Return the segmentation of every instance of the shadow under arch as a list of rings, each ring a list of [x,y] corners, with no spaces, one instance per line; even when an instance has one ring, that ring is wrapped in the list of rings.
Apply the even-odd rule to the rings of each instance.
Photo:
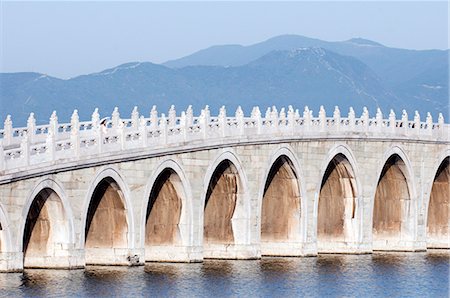
[[[350,252],[355,249],[352,245],[358,244],[359,233],[358,202],[358,193],[359,185],[355,171],[354,163],[349,162],[354,159],[346,147],[340,148],[339,147],[332,151],[333,155],[329,161],[321,179],[320,190],[317,205],[317,248],[319,253],[328,252]]]
[[[114,169],[108,168],[99,172],[91,185],[87,200],[84,217],[83,242],[85,250],[85,258],[86,264],[107,265],[128,265],[130,262],[129,250],[133,244],[133,215],[130,209],[129,195],[129,191],[120,175]]]
[[[401,244],[401,242],[412,241],[415,233],[414,221],[416,209],[412,201],[415,196],[415,190],[413,189],[412,172],[409,160],[404,152],[399,147],[395,147],[388,151],[387,157],[380,172],[375,193],[373,202],[372,223],[372,241],[373,250],[404,250],[408,244]]]
[[[300,238],[300,224],[301,204],[300,185],[298,175],[290,158],[285,155],[280,155],[271,165],[264,187],[261,210],[261,242],[282,242]]]
[[[255,251],[249,252],[242,246],[247,246],[250,251],[250,243],[250,204],[247,192],[247,181],[240,162],[233,152],[226,150],[221,153],[209,167],[205,176],[204,185],[206,186],[203,193],[204,202],[203,211],[203,236],[204,258],[254,258]],[[239,246],[239,250],[236,250],[237,246]]]
[[[73,255],[75,247],[75,239],[73,223],[73,217],[70,205],[62,188],[59,183],[52,179],[45,178],[38,183],[29,196],[22,213],[24,219],[20,227],[19,236],[20,245],[24,258],[24,267],[43,268],[75,268],[83,266],[83,262]]]
[[[450,246],[450,188],[450,156],[446,156],[442,161],[436,171],[432,184],[427,212],[427,224],[426,228],[427,232],[427,248],[449,248]]]

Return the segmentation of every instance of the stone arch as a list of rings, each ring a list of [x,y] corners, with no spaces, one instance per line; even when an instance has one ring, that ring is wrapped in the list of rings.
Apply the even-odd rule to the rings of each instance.
[[[416,207],[414,203],[415,193],[411,164],[409,159],[403,150],[399,147],[395,146],[386,152],[383,162],[377,176],[378,178],[374,196],[372,214],[372,241],[373,250],[402,250],[407,249],[406,243],[413,240],[415,233]]]
[[[70,205],[63,189],[55,180],[46,178],[38,183],[31,193],[26,202],[22,213],[23,219],[20,229],[19,235],[20,247],[23,253],[24,261],[24,267],[50,268],[67,267],[72,267],[77,266],[76,262],[71,262],[71,256],[75,243],[75,239],[73,223],[73,217]]]
[[[322,168],[319,187],[316,193],[317,197],[315,204],[316,208],[316,216],[317,246],[318,252],[349,252],[357,250],[358,244],[361,240],[360,224],[361,220],[361,211],[359,207],[359,193],[361,189],[357,166],[354,156],[349,148],[344,145],[338,145],[330,150],[325,163]]]
[[[204,182],[205,187],[203,195],[204,200],[203,207],[203,241],[204,247],[210,245],[224,245],[249,244],[250,232],[250,227],[249,223],[250,217],[250,204],[247,193],[247,179],[239,160],[232,151],[226,150],[219,155],[209,167],[206,174]],[[204,252],[207,258],[209,254]]]
[[[434,167],[435,171],[434,170],[435,175],[430,185],[431,189],[429,193],[430,194],[426,210],[427,248],[449,248],[450,246],[449,240],[450,236],[450,152],[446,152],[446,156],[439,159],[440,163],[437,167]]]
[[[171,158],[163,161],[158,166],[147,184],[143,204],[141,218],[141,243],[146,251],[146,260],[167,260],[168,256],[161,256],[168,250],[172,250],[177,247],[192,245],[192,201],[191,186],[179,162]],[[157,237],[156,241],[147,241],[153,237]],[[160,225],[160,230],[156,225]]]
[[[296,247],[291,251],[287,251],[287,246],[291,247],[293,242],[300,242],[304,240],[306,231],[301,228],[306,226],[306,204],[302,197],[305,192],[303,188],[302,177],[299,164],[297,159],[291,148],[284,146],[275,151],[271,156],[269,163],[260,188],[259,197],[260,225],[261,251],[262,255],[295,255],[301,253],[300,247]],[[275,208],[281,205],[282,208]],[[285,247],[280,247],[283,243]]]
[[[128,264],[128,249],[133,248],[134,238],[134,220],[129,196],[130,194],[128,187],[121,175],[115,169],[107,168],[100,171],[95,177],[90,186],[85,203],[83,218],[82,242],[85,249],[85,256],[86,264],[103,264],[107,265]]]

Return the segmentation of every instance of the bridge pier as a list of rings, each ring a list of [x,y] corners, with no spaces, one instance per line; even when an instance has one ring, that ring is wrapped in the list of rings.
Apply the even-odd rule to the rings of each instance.
[[[18,272],[23,270],[23,253],[21,252],[0,252],[0,272]]]

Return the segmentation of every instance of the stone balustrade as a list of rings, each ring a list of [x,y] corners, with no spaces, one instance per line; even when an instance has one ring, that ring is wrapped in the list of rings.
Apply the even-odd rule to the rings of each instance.
[[[325,110],[322,106],[317,116],[313,116],[313,111],[306,106],[302,114],[291,106],[278,111],[276,107],[268,108],[263,116],[259,108],[254,106],[250,116],[246,118],[240,106],[233,116],[228,116],[224,106],[216,117],[211,116],[208,106],[201,110],[200,116],[195,117],[191,106],[178,116],[173,105],[167,113],[158,114],[155,105],[147,118],[139,114],[137,107],[133,109],[130,119],[122,119],[116,107],[110,117],[101,119],[97,108],[93,113],[91,121],[80,121],[77,110],[73,112],[70,123],[59,123],[56,112],[52,113],[49,124],[37,126],[33,112],[29,116],[26,127],[14,128],[11,117],[8,115],[0,132],[0,173],[23,171],[30,167],[48,162],[64,163],[68,161],[92,158],[92,156],[107,155],[117,152],[142,148],[170,148],[182,145],[197,144],[215,141],[223,143],[234,143],[246,140],[320,138],[344,137],[345,138],[408,139],[449,142],[450,138],[450,125],[444,123],[443,115],[439,114],[438,121],[434,122],[429,112],[424,122],[421,118],[417,110],[412,121],[404,110],[399,119],[391,109],[389,116],[385,118],[380,109],[376,111],[375,117],[370,117],[368,109],[364,108],[361,116],[357,118],[354,109],[350,108],[347,117],[343,117],[338,107],[335,107],[332,117],[327,117]]]

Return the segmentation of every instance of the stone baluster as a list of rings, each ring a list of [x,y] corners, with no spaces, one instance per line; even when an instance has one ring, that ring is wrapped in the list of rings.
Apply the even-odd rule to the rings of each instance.
[[[367,107],[363,107],[363,112],[361,116],[361,121],[365,132],[366,131],[367,131],[369,127],[369,113]]]
[[[150,126],[152,129],[156,129],[158,126],[158,114],[156,106],[154,105],[151,110],[150,115]]]
[[[53,161],[55,158],[56,144],[55,139],[55,135],[53,131],[47,133],[46,140],[46,150],[47,160]]]
[[[168,113],[168,126],[170,127],[174,127],[176,123],[176,112],[175,107],[176,106],[172,105],[171,106]]]
[[[418,111],[415,111],[414,120],[414,129],[417,135],[418,134],[420,133],[421,124],[420,115]]]
[[[162,138],[162,144],[167,144],[168,136],[167,121],[166,117],[164,113],[162,113],[159,122],[159,128]]]
[[[119,123],[121,122],[120,115],[118,108],[119,107],[115,107],[112,113],[111,121],[112,127],[113,128],[119,128]]]
[[[201,113],[199,119],[201,127],[202,134],[204,139],[206,139],[208,136],[209,131],[210,115],[209,107],[207,104],[204,109],[201,110]]]
[[[148,146],[148,137],[147,126],[147,122],[144,116],[142,114],[139,119],[139,123],[138,128],[142,145],[144,148]]]
[[[102,152],[103,142],[103,131],[100,126],[100,116],[97,108],[96,107],[91,117],[92,128],[95,132],[96,130],[97,138],[96,143],[98,152],[100,153]]]
[[[36,133],[36,120],[34,116],[34,113],[30,113],[30,114],[27,120],[27,130],[28,134],[27,134],[31,144],[34,142],[34,137]]]
[[[56,112],[57,111],[53,111],[50,118],[49,127],[49,133],[50,131],[53,135],[53,138],[56,139],[58,132],[58,118]]]
[[[444,133],[444,118],[442,113],[439,113],[438,118],[438,124],[439,134],[441,137]]]
[[[305,106],[303,114],[304,123],[303,121],[306,130],[309,131],[312,125],[312,118],[311,111],[310,111],[308,106]]]
[[[30,156],[29,152],[30,146],[28,136],[27,137],[27,132],[25,131],[22,137],[20,145],[21,157],[24,161],[24,163],[27,167],[29,164]]]
[[[382,112],[380,108],[377,108],[376,117],[376,126],[379,131],[380,131],[383,125],[383,116]]]
[[[290,105],[289,104],[288,109],[287,118],[289,130],[293,133],[294,133],[295,126],[296,122],[295,116],[295,112],[292,106]]]
[[[426,120],[426,124],[427,134],[431,135],[432,133],[433,124],[433,120],[431,115],[429,111],[427,114]]]
[[[139,125],[139,112],[137,106],[134,106],[134,107],[131,114],[131,125],[134,130],[138,129]]]
[[[187,141],[188,137],[188,129],[189,129],[187,125],[187,121],[186,112],[182,110],[180,118],[180,122],[181,132],[183,136],[183,140],[186,141]]]
[[[341,118],[340,111],[338,107],[339,106],[335,106],[334,112],[333,113],[333,117],[334,125],[336,128],[336,130],[339,130],[341,125]]]
[[[402,120],[401,118],[403,130],[405,134],[407,133],[409,124],[408,123],[408,115],[405,109],[404,111],[403,109],[402,114]]]
[[[226,110],[225,106],[222,106],[219,111],[218,119],[219,127],[221,134],[222,137],[224,137],[226,136],[227,126],[226,114]]]
[[[100,116],[98,111],[98,107],[97,109],[96,107],[91,117],[92,128],[95,129],[97,129],[99,127],[100,123]]]
[[[354,131],[355,130],[356,118],[355,112],[353,108],[354,107],[350,107],[349,109],[348,118],[349,123],[348,123],[350,131]]]
[[[285,109],[286,108],[282,107],[279,114],[279,122],[282,126],[286,126],[286,114]]]
[[[275,106],[272,106],[271,114],[270,117],[272,124],[272,126],[278,129],[279,123],[279,117],[277,109]]]
[[[75,156],[78,157],[79,155],[80,149],[79,130],[79,118],[78,111],[75,109],[71,117],[71,128],[70,135],[71,143],[71,147],[73,151]]]
[[[272,126],[271,112],[271,108],[269,106],[266,110],[265,115],[265,121],[264,125],[267,127]]]
[[[251,117],[255,122],[255,124],[257,129],[257,133],[260,134],[262,130],[262,119],[260,110],[258,106],[255,106],[252,110]]]
[[[49,128],[46,139],[46,152],[48,160],[53,160],[55,159],[56,147],[56,138],[58,131],[58,119],[55,111],[52,112],[49,123]]]
[[[245,124],[244,121],[244,114],[242,109],[239,105],[235,113],[236,121],[237,121],[238,131],[239,135],[244,135]]]
[[[324,107],[325,106],[320,106],[319,113],[319,117],[320,131],[325,131],[326,123],[326,113]]]
[[[194,117],[193,116],[193,112],[192,105],[189,105],[186,111],[186,124],[187,128],[188,128],[193,125],[193,121]]]
[[[4,128],[3,145],[6,146],[7,146],[11,144],[13,135],[12,122],[10,114],[9,116],[8,114],[4,122]]]
[[[395,132],[396,128],[396,117],[395,112],[391,108],[389,115],[389,122],[390,130],[393,132]]]

